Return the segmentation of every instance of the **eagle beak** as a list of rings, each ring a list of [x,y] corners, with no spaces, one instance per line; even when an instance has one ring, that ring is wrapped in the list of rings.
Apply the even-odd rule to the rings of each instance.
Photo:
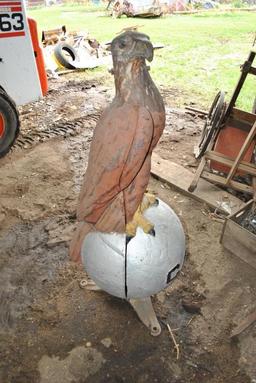
[[[152,43],[150,41],[146,41],[145,43],[144,41],[145,47],[145,59],[149,61],[150,63],[153,59],[154,55],[154,51]]]
[[[153,46],[151,42],[150,41],[147,45],[146,50],[146,55],[145,57],[150,63],[153,59],[154,55],[154,51]]]
[[[153,59],[154,54],[153,47],[152,43],[147,39],[138,39],[137,41],[136,48],[136,52],[138,57],[140,56],[151,62]]]

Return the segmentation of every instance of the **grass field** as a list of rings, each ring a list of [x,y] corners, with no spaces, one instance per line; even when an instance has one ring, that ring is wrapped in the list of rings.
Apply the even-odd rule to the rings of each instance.
[[[80,6],[60,6],[30,10],[29,15],[37,20],[40,30],[54,28],[65,24],[68,30],[86,30],[101,42],[110,40],[125,27],[136,25],[142,26],[139,30],[150,35],[152,41],[164,43],[166,48],[156,51],[155,59],[151,65],[151,74],[157,84],[169,88],[178,90],[175,104],[181,104],[194,102],[198,105],[207,108],[218,90],[221,89],[227,92],[228,100],[237,82],[240,73],[239,66],[246,59],[252,44],[256,29],[256,12],[208,13],[190,15],[172,15],[155,19],[139,19],[122,17],[121,19],[113,19],[102,12],[93,12],[93,9]],[[256,76],[249,76],[238,101],[239,107],[250,111],[256,94]],[[106,68],[101,68],[94,71],[97,75],[106,73]]]

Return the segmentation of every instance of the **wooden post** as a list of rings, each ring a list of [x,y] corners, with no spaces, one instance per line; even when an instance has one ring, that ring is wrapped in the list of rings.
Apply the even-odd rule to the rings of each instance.
[[[233,165],[227,177],[225,184],[228,185],[232,179],[236,172],[239,164],[242,160],[252,141],[256,135],[256,121],[255,121],[241,149],[233,164]]]

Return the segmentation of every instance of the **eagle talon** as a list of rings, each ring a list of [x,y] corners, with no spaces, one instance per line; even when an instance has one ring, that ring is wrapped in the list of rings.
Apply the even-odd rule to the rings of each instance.
[[[126,245],[128,245],[130,241],[135,237],[131,235],[126,235]]]
[[[156,198],[152,206],[153,206],[157,207],[159,204],[159,200],[160,199]]]
[[[151,235],[151,236],[155,237],[156,234],[154,228],[152,228],[147,234]]]

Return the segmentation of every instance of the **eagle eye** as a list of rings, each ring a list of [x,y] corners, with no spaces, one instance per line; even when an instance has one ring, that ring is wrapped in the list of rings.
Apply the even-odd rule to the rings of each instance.
[[[124,47],[125,49],[126,44],[124,40],[121,40],[119,43],[119,48],[123,49]]]

